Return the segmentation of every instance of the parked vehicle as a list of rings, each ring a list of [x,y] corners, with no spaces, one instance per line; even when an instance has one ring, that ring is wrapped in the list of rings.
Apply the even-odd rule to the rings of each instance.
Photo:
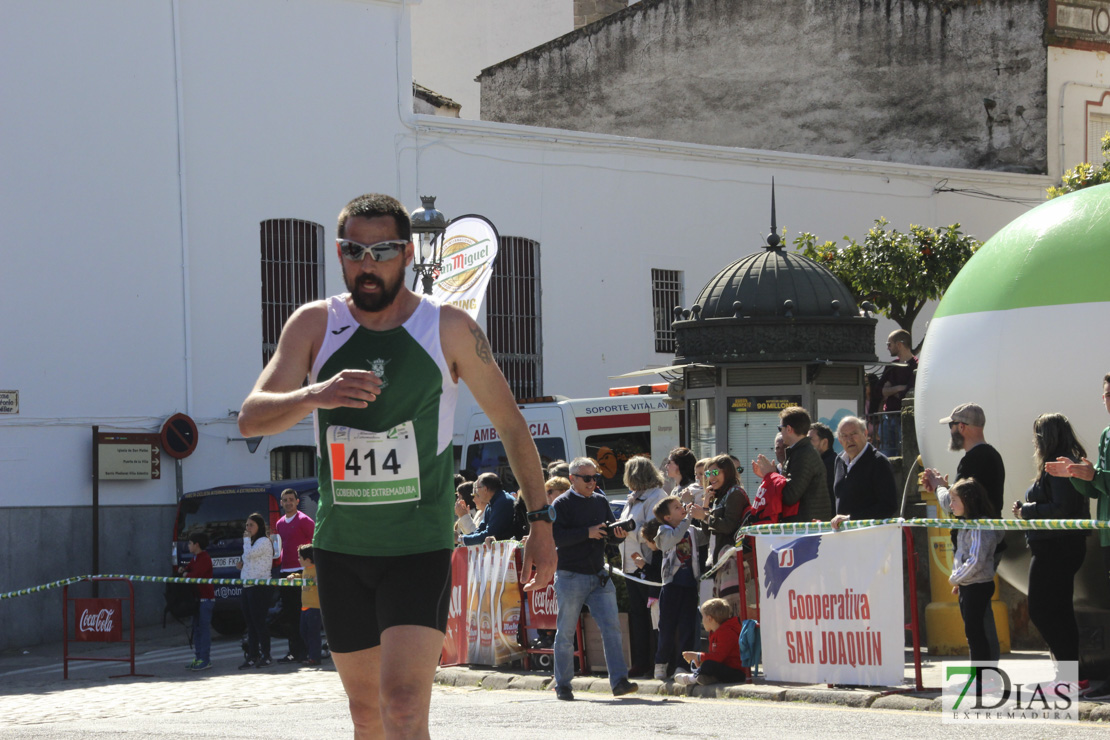
[[[263,513],[271,529],[281,514],[280,493],[290,487],[300,494],[300,509],[314,518],[319,499],[317,478],[301,479],[217,487],[185,493],[178,504],[173,533],[172,564],[174,570],[193,559],[188,550],[188,537],[195,532],[206,532],[210,543],[207,551],[213,560],[214,578],[239,578],[239,570],[236,565],[242,555],[245,520],[253,512]],[[216,597],[212,627],[222,634],[238,634],[243,628],[240,603],[241,585],[218,585],[214,587]],[[280,537],[275,551],[280,555]]]
[[[583,399],[551,397],[518,403],[545,466],[553,460],[586,456],[597,460],[603,480],[600,485],[609,498],[625,497],[629,491],[623,484],[624,463],[635,455],[646,455],[659,463],[680,441],[680,412],[671,408],[668,397],[663,393],[621,395],[623,389],[614,389],[610,397]],[[511,471],[503,444],[488,417],[480,411],[475,411],[468,421],[464,435],[460,467],[475,474],[495,472],[509,490],[516,490],[517,482]]]

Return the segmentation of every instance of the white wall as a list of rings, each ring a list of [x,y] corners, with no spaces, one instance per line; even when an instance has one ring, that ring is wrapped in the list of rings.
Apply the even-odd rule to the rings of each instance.
[[[419,0],[411,7],[412,19],[413,75],[417,82],[461,104],[460,118],[480,120],[480,85],[474,80],[483,69],[574,30],[573,21],[573,0],[483,0],[479,2],[454,0]]]
[[[1065,170],[1090,159],[1092,153],[1086,153],[1087,131],[1087,102],[1097,104],[1105,93],[1110,91],[1110,60],[1105,52],[1093,52],[1049,46],[1047,67],[1048,117],[1048,173],[1056,182]],[[1110,102],[1096,112],[1110,115]]]
[[[90,499],[90,425],[150,432],[175,411],[189,412],[201,426],[201,446],[183,465],[185,489],[268,478],[268,450],[284,444],[312,444],[310,425],[265,440],[256,455],[248,454],[227,411],[237,409],[260,371],[259,221],[292,216],[324,224],[326,243],[334,237],[335,214],[352,196],[369,191],[391,192],[413,207],[419,194],[435,194],[445,214],[483,213],[504,233],[538,240],[542,248],[545,390],[571,396],[604,395],[611,375],[671,361],[651,343],[650,268],[683,269],[688,304],[718,269],[758,248],[769,226],[769,179],[777,178],[779,222],[791,236],[808,229],[825,238],[860,237],[880,214],[896,225],[961,223],[983,239],[1025,209],[1013,203],[933,192],[938,181],[1006,196],[1036,199],[1047,178],[944,170],[640,140],[411,115],[411,53],[404,5],[383,0],[245,0],[131,1],[4,3],[5,22],[0,28],[1,164],[9,185],[0,204],[3,264],[0,285],[0,388],[20,390],[20,415],[0,417],[0,507],[87,505]],[[166,458],[162,482],[102,484],[105,505],[170,504],[174,499],[172,463]],[[342,291],[337,260],[328,255],[327,291]],[[183,114],[178,122],[178,72]]]

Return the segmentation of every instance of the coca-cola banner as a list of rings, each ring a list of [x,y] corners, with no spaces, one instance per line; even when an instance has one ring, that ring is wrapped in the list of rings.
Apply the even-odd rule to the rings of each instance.
[[[518,632],[521,602],[518,584],[517,543],[506,541],[468,547],[467,611],[468,631],[467,663],[496,666],[510,662],[522,656],[523,652],[518,640]]]
[[[444,644],[440,660],[440,666],[458,665],[466,662],[468,646],[467,631],[467,595],[468,557],[467,548],[456,548],[452,555],[451,566],[451,587],[450,602]]]
[[[75,629],[75,641],[94,641],[117,642],[122,640],[122,612],[121,599],[115,598],[74,598],[76,620]]]
[[[549,584],[545,589],[533,591],[528,593],[529,621],[529,626],[533,629],[543,629],[554,630],[557,626],[558,607],[553,583]]]

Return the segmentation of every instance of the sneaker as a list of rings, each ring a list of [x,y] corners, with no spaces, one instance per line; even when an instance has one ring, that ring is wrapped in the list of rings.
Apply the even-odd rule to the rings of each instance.
[[[194,671],[198,671],[207,669],[211,668],[211,661],[199,661],[194,661],[194,662],[190,668],[190,670]]]
[[[713,676],[709,675],[701,675],[699,674],[696,678],[696,683],[703,686],[710,685],[718,683],[718,679]]]
[[[1110,680],[1105,680],[1092,683],[1085,689],[1080,691],[1080,696],[1085,699],[1093,700],[1110,698]]]
[[[574,701],[574,696],[570,686],[556,687],[556,698],[563,701]]]
[[[306,660],[301,661],[301,664],[307,666],[312,666],[312,667],[321,665],[321,661],[309,659],[304,659]]]
[[[194,668],[200,661],[196,659],[195,659],[188,664],[186,664],[185,669],[190,670],[194,669]]]
[[[613,696],[618,697],[636,692],[638,689],[638,684],[630,681],[626,678],[623,678],[612,690]]]
[[[279,664],[283,664],[302,663],[303,661],[297,658],[291,654],[287,654],[287,655],[275,661]]]
[[[661,664],[655,664],[654,671],[654,678],[657,680],[667,680],[667,663]]]
[[[674,674],[673,679],[676,684],[684,686],[688,686],[693,685],[697,682],[697,678],[691,673],[679,673]]]
[[[258,660],[255,667],[262,668],[271,666],[274,662],[267,656]]]
[[[250,669],[258,667],[257,662],[253,659],[246,659],[244,663],[237,667],[239,670]]]

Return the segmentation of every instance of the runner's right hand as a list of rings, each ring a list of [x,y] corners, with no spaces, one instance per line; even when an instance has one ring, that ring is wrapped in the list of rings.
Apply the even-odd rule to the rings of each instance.
[[[328,380],[309,386],[309,394],[318,408],[331,409],[342,407],[365,408],[381,393],[381,379],[375,374],[367,370],[345,369]]]

